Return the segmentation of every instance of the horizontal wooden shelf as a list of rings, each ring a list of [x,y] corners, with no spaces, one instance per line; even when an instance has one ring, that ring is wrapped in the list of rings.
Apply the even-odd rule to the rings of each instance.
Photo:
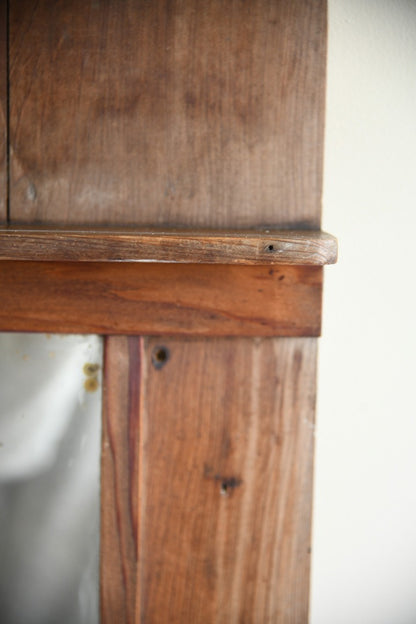
[[[315,266],[238,266],[228,265],[91,262],[31,262],[1,261],[0,266],[0,331],[40,331],[44,332],[155,335],[256,336],[315,336],[320,335],[322,282],[323,268]]]
[[[333,236],[319,231],[279,231],[270,229],[242,231],[184,230],[128,229],[88,228],[75,228],[67,229],[17,226],[0,228],[0,260],[71,262],[121,262],[203,264],[271,265],[275,264],[320,266],[335,263],[337,258],[337,241]]]

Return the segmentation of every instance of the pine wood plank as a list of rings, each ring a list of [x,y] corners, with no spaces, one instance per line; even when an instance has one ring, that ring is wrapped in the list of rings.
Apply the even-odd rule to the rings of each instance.
[[[140,482],[139,579],[137,590],[137,622],[237,624],[241,622],[283,623],[308,621],[308,602],[313,449],[316,340],[303,339],[233,339],[211,340],[151,338],[145,340],[142,364],[143,395],[140,416],[141,424],[140,453],[142,469]],[[164,357],[156,356],[164,350]]]
[[[322,268],[289,266],[270,267],[258,266],[103,263],[78,263],[16,262],[2,261],[0,265],[0,291],[3,295],[0,310],[0,331],[32,331],[111,334],[238,336],[315,336],[320,334],[322,284]]]
[[[7,217],[8,174],[8,158],[7,135],[8,111],[7,93],[8,87],[8,78],[7,74],[8,66],[8,47],[7,43],[8,35],[8,13],[7,2],[1,2],[0,5],[0,223],[7,223]]]
[[[321,193],[325,89],[326,0],[280,2],[264,0],[245,2],[201,1],[135,0],[101,2],[38,0],[10,0],[10,55],[11,219],[13,223],[118,224],[234,228],[258,226],[319,229]]]
[[[141,338],[114,337],[106,337],[104,356],[104,378],[101,478],[103,485],[101,493],[100,566],[101,624],[127,623],[134,624],[135,620],[136,583],[138,554],[138,492],[139,472],[137,447],[140,442],[140,357]]]
[[[276,264],[303,265],[321,265],[335,263],[337,256],[337,240],[330,235],[319,231],[257,231],[167,230],[149,229],[145,230],[91,229],[28,227],[0,227],[0,260],[103,262],[152,262],[259,265]]]

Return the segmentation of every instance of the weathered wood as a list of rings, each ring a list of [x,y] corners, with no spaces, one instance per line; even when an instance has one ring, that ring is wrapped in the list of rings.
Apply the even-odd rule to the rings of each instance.
[[[233,228],[260,226],[319,229],[321,191],[325,90],[326,0],[224,2],[220,0],[199,1],[133,0],[100,2],[39,0],[10,0],[10,54],[11,220],[15,223],[91,223]]]
[[[7,217],[8,174],[8,148],[7,143],[8,139],[7,135],[8,113],[8,43],[8,3],[4,1],[0,3],[0,223],[7,223]]]
[[[101,490],[100,567],[101,624],[112,624],[116,622],[134,624],[135,618],[136,583],[138,555],[138,494],[139,470],[137,449],[140,443],[140,352],[141,338],[113,337],[106,337],[105,343],[104,362],[103,427],[102,442],[101,479],[104,486]]]
[[[88,229],[62,229],[23,227],[0,228],[0,260],[56,261],[133,262],[152,262],[265,265],[272,264],[307,265],[323,265],[337,262],[337,241],[333,236],[319,231],[259,231],[163,230],[152,229],[142,230]]]
[[[10,61],[11,211],[12,223],[89,224],[175,227],[320,229],[325,88],[326,2],[255,0],[249,2],[137,0],[99,2],[36,0],[11,0]],[[114,599],[102,603],[107,622],[122,622],[136,612],[136,624],[158,622],[305,623],[307,619],[312,463],[312,432],[316,342],[311,339],[169,339],[145,340],[145,355],[139,374],[135,361],[127,365],[140,391],[139,426],[144,435],[130,435],[128,460],[126,446],[118,446],[123,467],[134,457],[131,470],[138,475],[139,502],[137,530],[140,562],[136,578],[125,552],[103,562],[102,583],[115,588]],[[111,404],[118,420],[133,418],[125,400],[126,387],[116,357],[107,360],[107,385],[113,388]],[[106,541],[106,553],[121,535],[129,535],[133,520],[124,500],[116,506],[118,527]],[[127,477],[110,463],[102,481],[102,496]],[[97,285],[89,281],[88,304],[84,318],[93,313]],[[137,603],[123,588],[137,580]],[[68,282],[56,280],[55,295],[68,290]],[[117,327],[118,315],[109,316],[104,327]],[[65,307],[56,311],[56,324],[66,317]],[[227,267],[231,270],[264,270],[260,267]],[[28,314],[22,301],[14,316]],[[34,289],[35,273],[27,286],[30,297]],[[231,278],[222,282],[224,292],[231,288]],[[318,282],[322,269],[310,268]],[[135,495],[130,488],[128,497],[134,507]],[[107,292],[108,299],[118,300],[117,293]],[[119,302],[131,306],[124,293]],[[83,263],[84,278],[88,276],[88,263]]]
[[[287,266],[272,267],[256,266],[156,264],[14,262],[4,261],[0,263],[0,289],[2,296],[0,311],[0,331],[32,331],[110,334],[240,336],[317,336],[320,332],[322,281],[322,268]]]
[[[205,624],[273,623],[308,622],[308,602],[313,448],[316,341],[304,339],[214,340],[152,339],[145,340],[142,364],[143,396],[140,406],[141,436],[138,440],[144,471],[140,476],[139,582],[137,593],[137,622],[157,622]]]

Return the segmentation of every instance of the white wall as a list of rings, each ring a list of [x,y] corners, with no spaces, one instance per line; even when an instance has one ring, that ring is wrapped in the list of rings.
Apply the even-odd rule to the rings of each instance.
[[[416,200],[416,0],[329,0],[329,43],[324,208],[323,228],[339,237],[340,256],[339,265],[326,269],[323,336],[321,341],[317,431],[311,609],[311,624],[415,624],[416,618],[416,380],[415,351],[416,345],[415,264]]]

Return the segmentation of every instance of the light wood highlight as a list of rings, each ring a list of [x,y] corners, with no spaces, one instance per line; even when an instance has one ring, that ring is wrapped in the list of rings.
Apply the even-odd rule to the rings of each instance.
[[[210,340],[145,339],[142,366],[141,436],[137,441],[136,451],[142,458],[143,471],[140,475],[139,567],[137,592],[136,623],[168,622],[172,624],[238,624],[242,622],[263,623],[304,623],[308,621],[311,504],[312,488],[316,341],[304,339]],[[159,367],[157,355],[162,349],[165,354]]]
[[[149,229],[145,230],[87,229],[58,229],[25,226],[0,228],[0,260],[103,262],[151,262],[264,265],[270,264],[313,265],[319,266],[336,262],[337,254],[337,242],[334,237],[323,232],[301,231],[257,231],[165,230]]]
[[[114,224],[233,228],[262,227],[320,229],[326,50],[326,0],[226,2],[219,0],[177,2],[165,0],[131,0],[102,2],[35,0],[10,0],[10,70],[11,216],[12,223]]]
[[[135,624],[136,585],[138,554],[138,487],[139,477],[138,452],[140,441],[140,356],[141,338],[113,337],[105,339],[104,364],[103,418],[101,472],[102,486],[101,493],[100,562],[100,582],[101,624]]]
[[[0,309],[0,330],[112,334],[238,336],[317,336],[320,332],[322,281],[322,268],[287,266],[272,267],[256,266],[153,264],[16,262],[2,261],[0,265],[0,290],[3,294]]]

